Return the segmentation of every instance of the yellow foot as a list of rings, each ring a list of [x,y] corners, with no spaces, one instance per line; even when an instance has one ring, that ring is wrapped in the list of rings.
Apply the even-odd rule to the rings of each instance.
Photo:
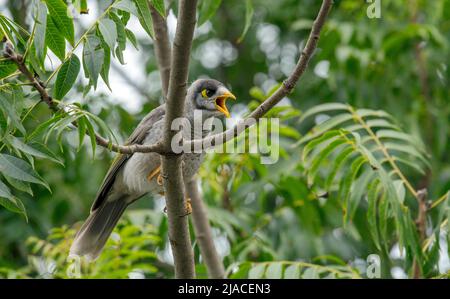
[[[183,217],[191,214],[192,212],[192,210],[191,199],[189,198],[186,199],[185,210],[185,214],[180,216],[181,217]]]
[[[192,213],[192,209],[191,200],[192,199],[188,198],[186,200],[185,210],[185,214],[181,215],[180,216],[180,217],[184,217],[190,215]],[[164,208],[164,213],[167,213],[167,207]]]
[[[161,174],[159,174],[157,178],[157,184],[160,186],[164,185],[163,184],[163,180]]]
[[[158,177],[157,181],[159,180],[160,174],[161,166],[159,166],[153,170],[148,174],[147,179],[150,183],[152,179],[157,175],[158,175]]]

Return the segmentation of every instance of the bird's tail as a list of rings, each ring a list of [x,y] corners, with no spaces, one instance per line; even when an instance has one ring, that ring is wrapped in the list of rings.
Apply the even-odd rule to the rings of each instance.
[[[79,231],[76,235],[71,247],[70,252],[71,255],[85,256],[89,259],[92,260],[96,259],[101,252],[106,242],[121,216],[128,205],[127,200],[121,198],[113,201],[106,201],[89,215]]]

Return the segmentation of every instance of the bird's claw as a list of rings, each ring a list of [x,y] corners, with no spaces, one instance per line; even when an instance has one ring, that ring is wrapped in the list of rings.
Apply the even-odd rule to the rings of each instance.
[[[158,175],[157,179],[157,183],[158,182],[160,175],[161,166],[159,166],[153,170],[148,174],[147,179],[150,183],[152,179],[157,175]]]
[[[189,197],[187,200],[186,198],[185,210],[185,214],[178,216],[180,217],[184,217],[190,215],[192,213],[192,209],[191,200]],[[165,212],[163,213],[167,213],[167,206],[165,206],[163,211]]]
[[[185,208],[185,213],[184,215],[180,215],[180,217],[184,217],[189,215],[193,212],[192,211],[191,199],[189,198],[186,199]]]

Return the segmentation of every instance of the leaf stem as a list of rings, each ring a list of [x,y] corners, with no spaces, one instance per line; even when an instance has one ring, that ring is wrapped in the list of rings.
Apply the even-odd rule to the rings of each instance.
[[[375,142],[384,155],[394,171],[404,183],[406,187],[415,198],[418,199],[418,195],[415,189],[409,181],[403,174],[397,165],[387,149],[373,131],[367,124],[355,111],[350,105],[348,109],[351,114],[352,114],[354,119],[364,128]]]

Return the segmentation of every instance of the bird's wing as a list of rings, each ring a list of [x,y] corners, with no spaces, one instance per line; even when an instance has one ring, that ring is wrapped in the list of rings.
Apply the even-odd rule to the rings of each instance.
[[[114,183],[117,174],[122,168],[126,163],[128,159],[133,155],[131,154],[118,154],[115,159],[114,159],[110,168],[104,179],[104,180],[98,192],[95,200],[91,208],[91,212],[95,211],[102,203],[107,197],[110,190]],[[165,114],[165,104],[164,104],[154,109],[142,119],[142,120],[127,140],[126,145],[137,144],[142,144],[149,131],[155,123],[163,118]]]

